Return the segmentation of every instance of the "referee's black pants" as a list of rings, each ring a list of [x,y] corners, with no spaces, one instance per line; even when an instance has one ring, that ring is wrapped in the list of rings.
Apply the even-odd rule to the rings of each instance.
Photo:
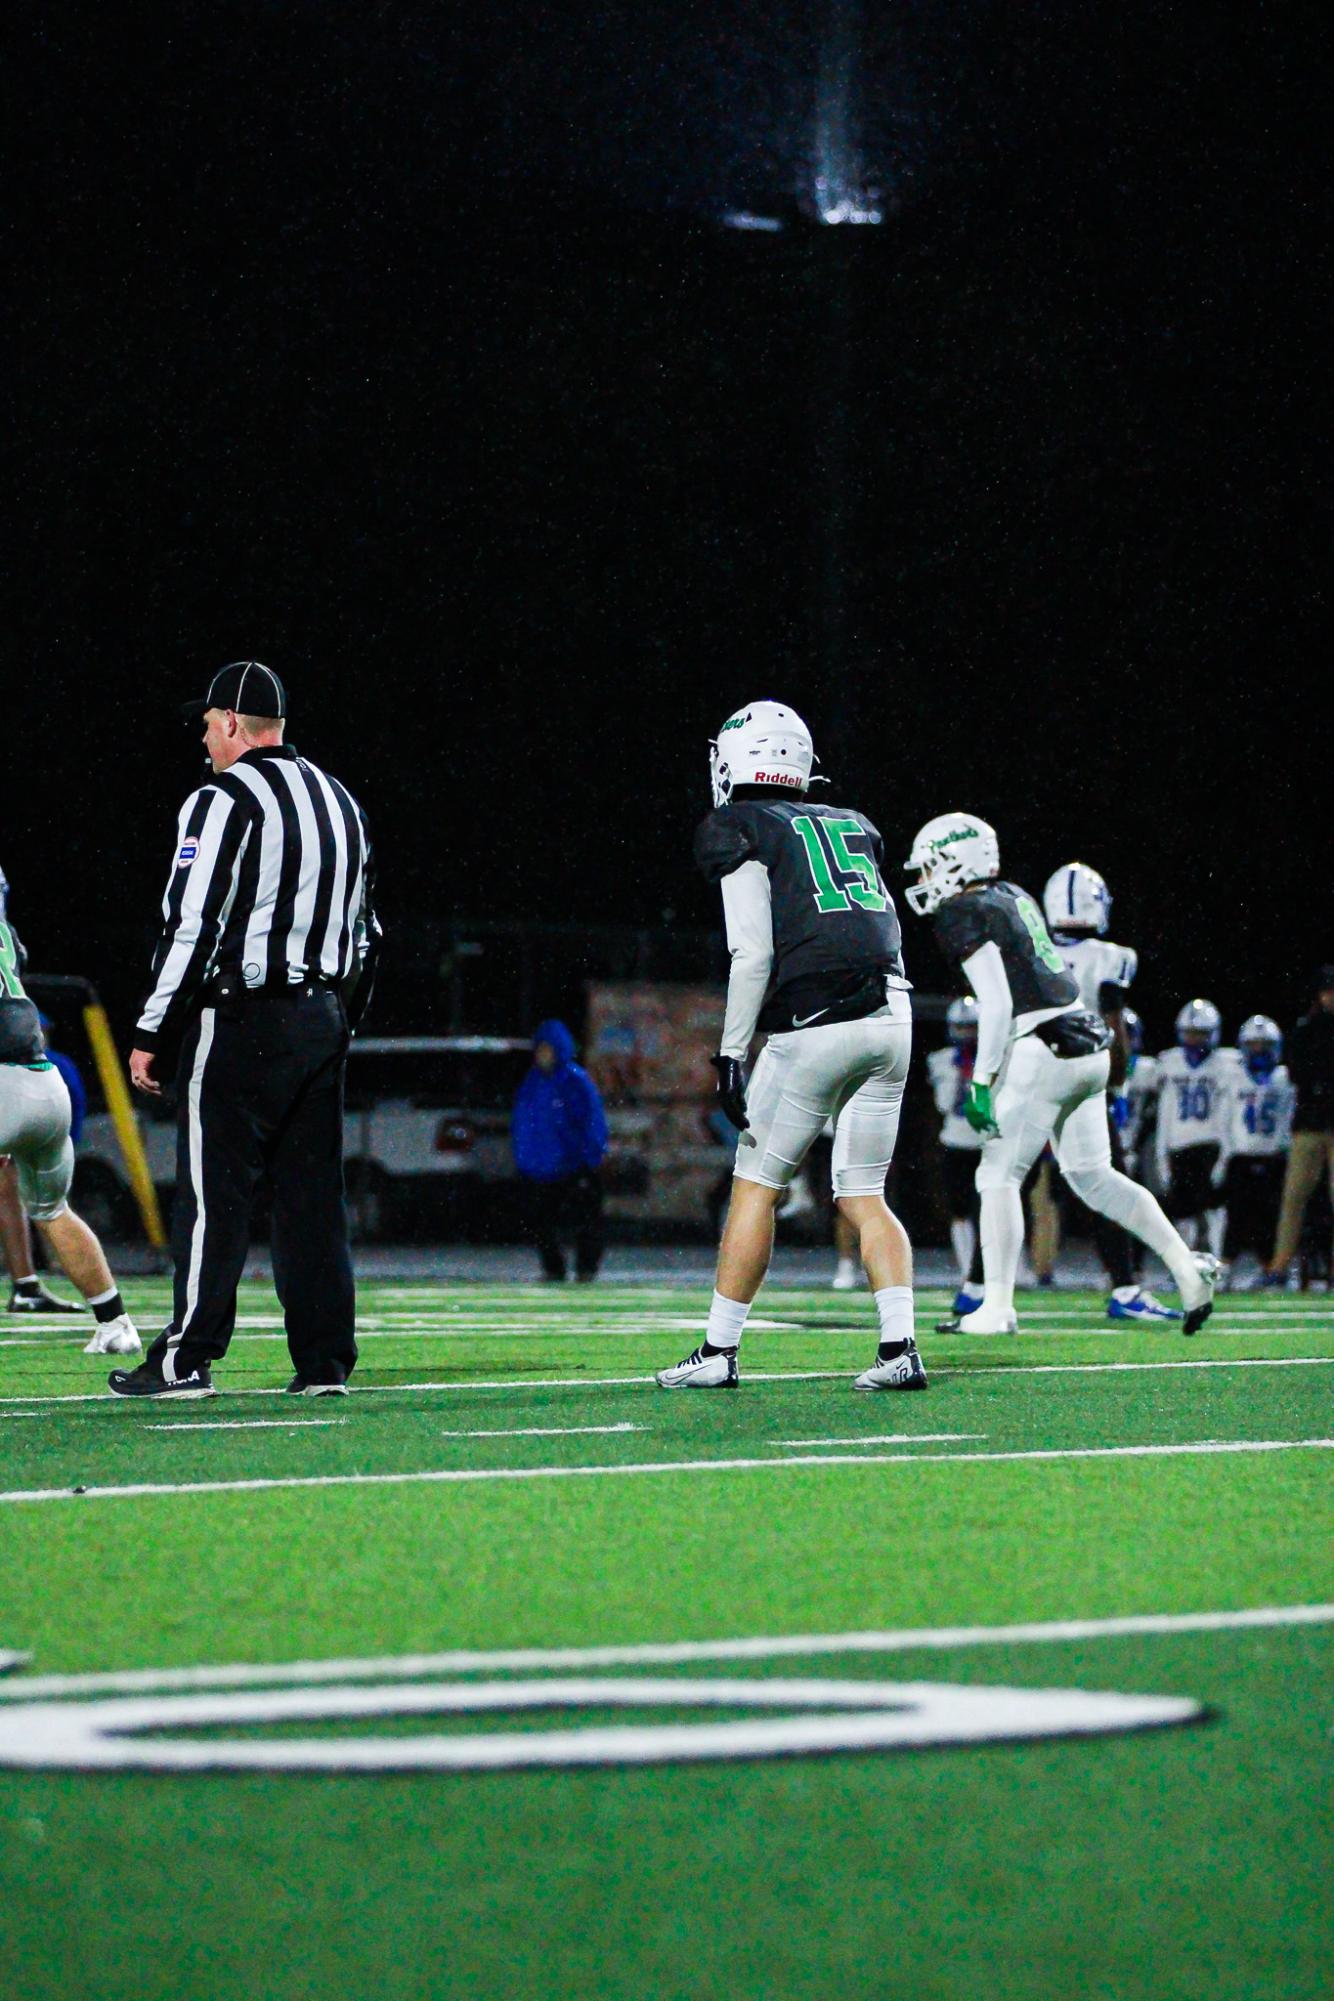
[[[350,1375],[357,1357],[354,1330],[355,1300],[343,1190],[343,1080],[349,1036],[341,1000],[333,989],[317,986],[290,994],[248,995],[229,1008],[204,1008],[185,1036],[178,1072],[177,1178],[172,1227],[174,1282],[172,1321],[146,1357],[171,1379],[225,1355],[234,1329],[237,1291],[249,1245],[252,1210],[260,1178],[267,1175],[272,1194],[272,1249],[275,1285],[284,1313],[289,1352],[297,1374],[312,1382]]]

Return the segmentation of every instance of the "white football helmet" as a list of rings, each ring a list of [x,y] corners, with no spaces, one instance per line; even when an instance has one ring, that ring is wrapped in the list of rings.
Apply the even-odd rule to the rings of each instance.
[[[976,816],[962,812],[951,812],[934,817],[918,831],[905,867],[909,871],[920,870],[919,881],[905,890],[909,905],[918,915],[927,915],[973,883],[997,876],[1000,864],[998,837],[991,826]]]
[[[737,786],[771,786],[780,791],[804,793],[810,785],[814,755],[812,739],[806,724],[791,708],[768,700],[751,703],[730,716],[710,745],[710,770],[714,807],[725,806]]]
[[[1218,1009],[1208,999],[1196,998],[1183,1005],[1175,1020],[1176,1040],[1186,1050],[1194,1049],[1202,1052],[1217,1047],[1221,1038],[1221,1017]]]
[[[1283,1036],[1278,1024],[1270,1017],[1256,1013],[1243,1022],[1237,1036],[1237,1042],[1244,1062],[1252,1077],[1259,1081],[1267,1080],[1277,1066],[1282,1056]]]
[[[1112,899],[1104,879],[1097,871],[1079,861],[1060,867],[1048,880],[1043,893],[1043,907],[1047,925],[1053,933],[1107,935]]]
[[[1265,1044],[1281,1052],[1283,1039],[1279,1026],[1272,1018],[1262,1014],[1255,1014],[1245,1020],[1242,1024],[1237,1037],[1238,1045],[1244,1047],[1249,1044]]]
[[[956,1046],[969,1042],[976,1043],[979,1017],[977,1000],[970,994],[953,999],[947,1008],[946,1021],[950,1041]]]

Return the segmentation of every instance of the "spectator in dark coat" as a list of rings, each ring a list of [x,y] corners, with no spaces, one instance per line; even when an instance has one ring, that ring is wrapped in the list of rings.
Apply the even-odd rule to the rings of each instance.
[[[512,1144],[516,1166],[527,1187],[530,1224],[547,1281],[561,1281],[567,1275],[561,1237],[574,1238],[576,1278],[587,1283],[596,1276],[603,1252],[602,1194],[597,1172],[607,1148],[607,1124],[597,1086],[574,1057],[574,1038],[561,1020],[544,1020],[534,1035],[534,1061],[516,1097],[512,1118]]]
[[[1317,972],[1314,1006],[1294,1027],[1288,1040],[1288,1067],[1296,1095],[1291,1149],[1286,1170],[1276,1242],[1266,1277],[1274,1284],[1284,1284],[1300,1243],[1307,1204],[1325,1173],[1334,1199],[1334,965],[1326,965]]]

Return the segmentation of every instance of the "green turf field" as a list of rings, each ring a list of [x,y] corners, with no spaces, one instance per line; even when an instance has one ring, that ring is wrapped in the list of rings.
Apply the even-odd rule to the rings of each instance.
[[[930,1333],[945,1296],[919,1294],[927,1396],[854,1396],[849,1381],[874,1350],[867,1298],[772,1288],[746,1334],[739,1393],[659,1393],[647,1375],[695,1345],[705,1295],[677,1289],[383,1285],[361,1291],[362,1363],[349,1399],[284,1400],[287,1359],[271,1291],[250,1285],[215,1399],[144,1407],[103,1395],[107,1368],[63,1328],[0,1325],[0,1647],[30,1655],[0,1681],[0,1994],[4,2001],[294,2001],[592,1995],[637,2001],[830,1996],[1282,2001],[1334,1992],[1329,1779],[1334,1721],[1334,1327],[1326,1298],[1227,1297],[1200,1337],[1110,1327],[1093,1295],[1026,1296],[1020,1337],[972,1342]],[[165,1288],[144,1282],[126,1293],[145,1330],[164,1319]]]

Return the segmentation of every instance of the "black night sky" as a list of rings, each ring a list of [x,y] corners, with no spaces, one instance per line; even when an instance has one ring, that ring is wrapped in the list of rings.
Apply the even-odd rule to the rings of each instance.
[[[1117,897],[1113,932],[1139,947],[1152,1031],[1192,992],[1291,1021],[1310,965],[1334,958],[1329,855],[1330,709],[1319,476],[1327,254],[1319,202],[1316,8],[1124,9],[1099,0],[835,0],[468,8],[330,0],[215,0],[142,17],[90,6],[28,14],[9,211],[17,316],[9,506],[13,562],[0,855],[34,964],[97,977],[127,1030],[181,799],[201,766],[173,712],[233,656],[265,658],[289,681],[295,742],[350,783],[372,817],[389,945],[382,1026],[403,1027],[394,999],[450,918],[712,924],[714,899],[690,874],[689,832],[707,803],[706,739],[739,702],[772,693],[805,712],[834,789],[877,819],[896,863],[923,818],[962,805],[998,824],[1008,872],[1034,889],[1072,854],[1100,867]],[[831,129],[880,225],[822,225],[815,191]],[[927,987],[941,976],[924,927],[906,919],[909,971]],[[723,227],[737,208],[782,221],[781,231]]]

